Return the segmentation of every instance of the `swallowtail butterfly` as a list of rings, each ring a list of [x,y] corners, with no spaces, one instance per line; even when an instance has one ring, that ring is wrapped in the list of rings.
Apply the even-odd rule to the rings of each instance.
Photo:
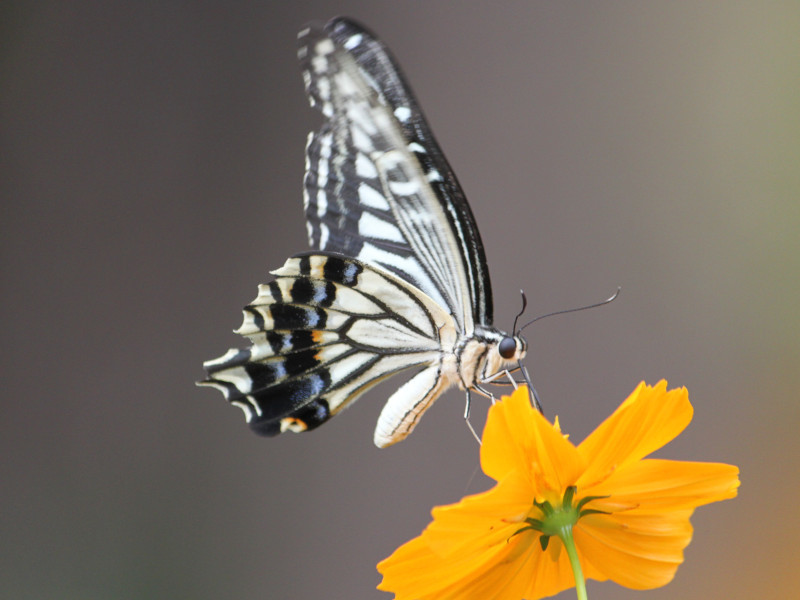
[[[250,348],[230,350],[221,357],[204,363],[208,378],[198,384],[218,388],[230,403],[242,408],[253,431],[266,436],[315,429],[385,378],[407,370],[416,373],[391,396],[380,414],[373,440],[381,448],[405,439],[434,401],[449,387],[481,391],[480,385],[526,355],[526,341],[519,335],[510,335],[492,326],[492,297],[488,269],[478,229],[464,195],[396,63],[384,45],[358,23],[339,17],[323,26],[300,31],[298,55],[309,101],[323,114],[322,126],[308,136],[304,185],[304,206],[311,252],[295,255],[273,273],[275,280],[260,286],[257,298],[244,309],[244,322],[236,332],[249,339]]]

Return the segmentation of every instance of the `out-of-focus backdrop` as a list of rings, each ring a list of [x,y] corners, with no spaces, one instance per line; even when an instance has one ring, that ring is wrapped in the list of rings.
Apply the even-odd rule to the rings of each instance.
[[[476,468],[478,448],[462,421],[463,399],[456,391],[439,400],[409,441],[383,451],[372,446],[372,430],[383,401],[402,380],[386,382],[345,414],[311,434],[258,439],[216,392],[194,388],[202,363],[236,344],[240,309],[287,256],[307,248],[300,196],[305,135],[318,118],[306,103],[295,56],[295,34],[307,21],[346,14],[362,21],[393,48],[472,204],[491,265],[498,325],[510,327],[525,289],[531,316],[601,300],[621,284],[622,296],[609,307],[543,321],[528,330],[529,366],[547,411],[579,442],[642,380],[689,387],[695,422],[660,457],[735,463],[742,469],[740,497],[696,512],[695,537],[674,582],[660,591],[638,594],[609,583],[590,583],[591,598],[788,598],[798,592],[798,418],[800,227],[800,7],[796,2],[658,3],[389,3],[322,0],[302,3],[10,2],[0,11],[0,198],[0,315],[3,337],[0,461],[0,596],[7,598],[381,598],[375,564],[425,527],[431,507],[488,487]],[[476,404],[475,425],[480,428],[486,405]]]

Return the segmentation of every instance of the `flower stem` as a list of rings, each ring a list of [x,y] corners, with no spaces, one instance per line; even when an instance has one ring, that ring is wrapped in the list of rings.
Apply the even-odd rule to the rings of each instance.
[[[578,600],[588,600],[584,578],[580,562],[572,533],[572,524],[562,526],[558,534],[562,542],[569,558],[574,576],[577,596]]]

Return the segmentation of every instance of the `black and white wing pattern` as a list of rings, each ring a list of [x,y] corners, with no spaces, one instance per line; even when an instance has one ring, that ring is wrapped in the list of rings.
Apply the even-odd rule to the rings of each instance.
[[[411,283],[450,310],[462,331],[470,332],[474,323],[492,324],[492,299],[487,265],[478,230],[462,190],[436,142],[399,69],[383,44],[360,26],[346,19],[335,19],[322,30],[308,29],[301,32],[299,54],[308,97],[326,118],[320,130],[309,134],[304,202],[311,248],[334,251],[385,267]]]
[[[309,101],[324,115],[321,127],[309,135],[304,190],[305,213],[312,252],[291,257],[282,268],[272,272],[276,280],[260,286],[257,298],[244,309],[244,322],[237,332],[249,339],[250,348],[229,350],[224,356],[204,363],[208,377],[199,384],[217,387],[231,403],[242,408],[252,429],[264,435],[313,429],[344,409],[372,386],[401,371],[412,370],[416,373],[389,398],[380,416],[374,440],[382,448],[409,436],[426,409],[450,386],[470,390],[525,354],[525,340],[492,328],[492,296],[485,256],[475,221],[458,182],[433,137],[410,90],[388,50],[363,27],[345,18],[336,18],[322,27],[310,27],[300,32],[298,53]]]

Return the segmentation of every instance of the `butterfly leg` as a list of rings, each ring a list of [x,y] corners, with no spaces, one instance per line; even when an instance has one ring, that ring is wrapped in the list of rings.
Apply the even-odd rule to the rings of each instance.
[[[471,399],[470,390],[466,390],[466,398],[464,418],[467,425],[470,431],[480,446],[482,444],[481,440],[471,423],[470,418]]]
[[[531,381],[526,368],[521,363],[518,366],[511,369],[505,369],[491,375],[480,381],[481,384],[488,383],[495,385],[512,385],[516,390],[519,384],[526,384],[528,388],[532,403],[539,412],[543,413],[539,397]],[[494,396],[479,386],[477,385],[473,388],[491,398],[494,404]],[[513,373],[519,373],[523,376],[523,381],[519,381],[513,378]],[[502,378],[507,378],[509,381],[497,381]]]
[[[516,389],[521,382],[519,382],[513,378],[512,373],[519,371],[521,367],[517,367],[510,370],[504,369],[482,380],[481,383],[492,383],[495,385],[509,385],[506,382],[496,381],[503,377],[507,377],[511,385]]]
[[[532,383],[531,379],[527,370],[521,363],[517,363],[519,364],[519,369],[529,390],[530,397],[535,408],[542,414],[544,414],[540,400],[538,394],[535,389]]]

